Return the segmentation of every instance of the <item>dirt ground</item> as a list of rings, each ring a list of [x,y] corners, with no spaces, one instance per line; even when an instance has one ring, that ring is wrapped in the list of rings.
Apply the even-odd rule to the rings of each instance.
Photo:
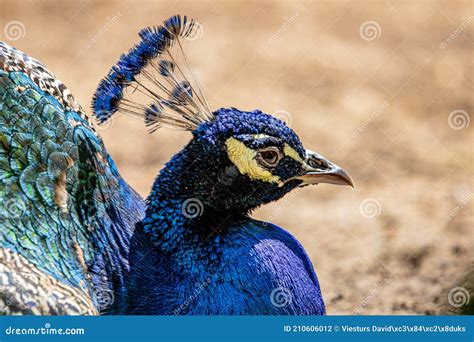
[[[145,26],[159,24],[171,14],[186,14],[200,21],[204,27],[200,38],[188,44],[188,54],[212,107],[258,108],[286,120],[306,145],[344,167],[355,179],[356,189],[323,185],[298,190],[279,202],[261,208],[254,215],[257,219],[270,220],[292,232],[307,250],[319,277],[329,314],[436,314],[455,307],[445,303],[465,287],[462,277],[474,260],[473,161],[473,53],[474,10],[472,1],[258,1],[129,1],[31,1],[0,0],[0,38],[42,61],[66,83],[85,108],[89,108],[95,87],[118,57],[138,40],[136,33]],[[190,134],[165,130],[149,135],[141,121],[122,116],[99,130],[125,179],[144,196],[162,165],[189,140]]]

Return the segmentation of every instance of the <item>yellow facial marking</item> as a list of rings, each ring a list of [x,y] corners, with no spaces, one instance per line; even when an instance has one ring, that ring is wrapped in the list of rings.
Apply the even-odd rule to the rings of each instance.
[[[296,150],[286,143],[285,142],[284,149],[284,154],[289,157],[300,163],[304,163],[304,161],[301,157],[296,151]],[[255,134],[251,136],[255,139],[263,139],[268,138],[271,136],[264,134]]]
[[[231,137],[232,138],[227,139],[225,144],[226,144],[228,156],[231,161],[238,169],[241,174],[246,174],[250,178],[254,180],[259,180],[272,183],[281,183],[280,178],[274,175],[269,171],[265,169],[259,165],[255,158],[257,153],[256,151],[249,148],[243,143],[236,139]]]
[[[285,142],[284,149],[284,154],[289,157],[302,164],[304,163],[304,161],[301,157],[296,151],[296,150],[287,144]]]

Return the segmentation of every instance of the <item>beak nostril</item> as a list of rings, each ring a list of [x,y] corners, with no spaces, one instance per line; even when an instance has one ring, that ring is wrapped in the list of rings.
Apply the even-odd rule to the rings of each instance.
[[[323,170],[329,169],[329,166],[326,161],[325,161],[314,156],[311,156],[307,161],[308,165],[313,168]]]

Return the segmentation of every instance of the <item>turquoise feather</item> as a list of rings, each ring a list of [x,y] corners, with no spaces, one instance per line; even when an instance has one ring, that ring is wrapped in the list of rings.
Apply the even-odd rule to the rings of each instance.
[[[68,91],[53,75],[37,62],[5,44],[0,42],[0,198],[0,251],[14,255],[21,263],[26,260],[44,277],[52,279],[62,287],[81,292],[94,304],[97,289],[114,292],[122,283],[128,267],[126,250],[114,249],[116,234],[121,235],[126,240],[143,214],[144,207],[141,198],[123,181],[111,160],[100,138],[94,131],[82,109],[73,100],[67,98]],[[44,299],[31,295],[29,303],[14,307],[19,313],[47,312],[51,313],[55,310],[37,309]],[[71,312],[64,306],[56,313],[91,313],[103,308],[79,307],[72,305],[77,298],[70,298]],[[0,284],[0,303],[8,303],[8,289],[16,284]],[[20,279],[18,270],[11,279]],[[14,272],[15,268],[8,264],[8,272]]]

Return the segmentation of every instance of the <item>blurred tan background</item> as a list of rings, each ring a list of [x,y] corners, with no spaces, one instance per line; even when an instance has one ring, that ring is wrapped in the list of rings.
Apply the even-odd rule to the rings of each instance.
[[[260,109],[284,119],[298,134],[307,147],[319,152],[348,170],[355,180],[356,189],[323,185],[298,190],[279,202],[261,208],[253,216],[278,224],[293,233],[308,251],[319,277],[329,314],[437,314],[463,283],[462,276],[473,260],[473,146],[473,49],[474,13],[472,1],[254,1],[99,1],[86,1],[0,0],[0,38],[40,60],[67,84],[83,106],[88,109],[95,87],[121,53],[138,41],[137,32],[145,26],[159,24],[172,14],[186,14],[200,21],[204,28],[201,38],[188,44],[188,53],[213,109],[233,106],[243,109]],[[149,136],[142,122],[123,116],[98,129],[125,179],[145,197],[154,178],[165,162],[189,140],[190,134],[163,130]]]

